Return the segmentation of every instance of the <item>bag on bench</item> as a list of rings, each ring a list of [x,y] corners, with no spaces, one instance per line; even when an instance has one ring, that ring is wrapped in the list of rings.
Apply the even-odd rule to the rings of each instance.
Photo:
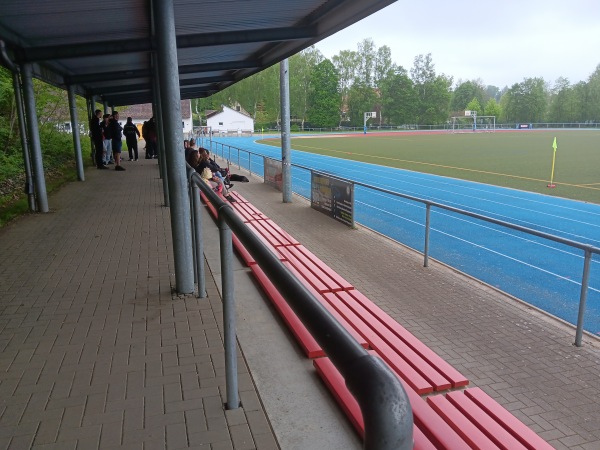
[[[248,182],[249,182],[249,179],[245,176],[237,174],[231,174],[230,177],[231,181]]]

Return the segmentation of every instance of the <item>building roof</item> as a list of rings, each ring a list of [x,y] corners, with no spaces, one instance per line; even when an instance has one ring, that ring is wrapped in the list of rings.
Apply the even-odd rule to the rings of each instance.
[[[36,77],[59,87],[74,86],[76,94],[88,97],[94,95],[114,106],[152,103],[152,85],[154,69],[162,43],[157,37],[161,22],[156,18],[168,17],[170,2],[139,0],[103,0],[101,9],[79,0],[1,0],[0,5],[0,39],[6,43],[8,57],[17,64],[31,63]],[[201,1],[173,0],[173,10],[180,93],[183,99],[207,97],[300,51],[394,2],[395,0],[297,0],[291,2],[276,0],[205,0]],[[0,57],[0,64],[11,66],[9,62]]]
[[[251,115],[240,106],[239,105],[240,110],[223,105],[221,105],[221,109],[219,110],[207,110],[206,113],[206,119],[211,118],[216,116],[224,112],[225,107],[226,108],[234,112],[245,116],[249,118],[253,119]]]
[[[139,104],[130,106],[125,108],[119,109],[120,117],[122,118],[131,116],[130,117],[141,120],[149,119],[153,116],[152,105],[153,104],[148,103],[144,104]],[[191,100],[181,100],[181,110],[182,118],[186,119],[192,116],[191,105]]]

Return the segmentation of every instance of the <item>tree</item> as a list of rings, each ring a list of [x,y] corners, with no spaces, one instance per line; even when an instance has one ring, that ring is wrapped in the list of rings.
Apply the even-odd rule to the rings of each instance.
[[[442,74],[437,77],[434,67],[430,53],[425,56],[419,54],[414,60],[414,65],[410,72],[415,88],[417,100],[416,111],[416,118],[418,123],[427,124],[434,124],[447,121],[448,116],[448,112],[450,97],[451,96],[450,89],[452,85],[452,77],[448,77]]]
[[[336,68],[339,78],[339,110],[343,112],[347,112],[348,106],[348,99],[350,88],[354,82],[358,65],[358,56],[357,52],[348,50],[342,50],[340,53],[332,58],[332,62]]]
[[[466,106],[466,110],[475,111],[476,111],[478,117],[479,116],[483,115],[483,109],[480,104],[477,98],[473,98]]]
[[[514,84],[503,97],[503,109],[508,120],[515,122],[543,122],[547,108],[547,91],[545,83],[542,78],[526,78],[523,82]]]
[[[290,97],[290,109],[291,117],[301,120],[301,128],[304,129],[304,123],[307,117],[307,113],[309,106],[309,98],[313,88],[313,73],[317,64],[319,64],[324,58],[320,51],[312,46],[289,58],[289,75]]]
[[[416,94],[414,88],[413,83],[404,68],[398,67],[395,71],[391,72],[380,81],[381,91],[382,106],[390,123],[398,125],[416,122],[414,114],[417,102]]]
[[[339,100],[339,92],[338,88],[339,82],[339,76],[335,67],[330,60],[326,59],[316,65],[313,74],[313,89],[310,94],[310,106],[308,112],[308,119],[311,125],[318,127],[334,127],[338,125],[340,119]]]
[[[479,81],[467,81],[460,84],[453,93],[450,105],[450,111],[456,112],[468,110],[467,104],[475,98],[477,99],[480,105],[486,104],[485,103],[487,95],[483,86]]]
[[[484,111],[484,115],[491,116],[495,116],[497,121],[499,120],[502,114],[500,105],[498,104],[494,98],[490,98],[486,104],[485,107]]]
[[[358,49],[357,53],[358,57],[358,64],[356,78],[358,78],[360,85],[364,85],[366,87],[375,87],[375,82],[374,72],[376,61],[376,48],[374,42],[371,38],[362,40],[358,45]]]

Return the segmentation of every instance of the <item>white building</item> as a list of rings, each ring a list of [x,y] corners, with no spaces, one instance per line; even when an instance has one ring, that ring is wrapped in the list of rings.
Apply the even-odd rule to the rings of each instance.
[[[222,106],[220,111],[211,111],[207,113],[207,125],[214,134],[233,135],[252,134],[254,130],[254,119],[240,107],[238,105],[236,110],[223,105]]]
[[[144,122],[149,120],[152,116],[152,104],[140,104],[138,105],[134,105],[124,108],[117,108],[119,114],[121,126],[125,124],[127,117],[132,117],[132,122],[137,126],[141,134],[141,128]],[[191,100],[181,100],[182,130],[186,136],[192,133],[193,126],[192,115]]]

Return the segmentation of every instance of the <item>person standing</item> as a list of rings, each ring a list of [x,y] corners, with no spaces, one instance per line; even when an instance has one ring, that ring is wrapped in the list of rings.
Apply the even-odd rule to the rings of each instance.
[[[119,113],[114,110],[112,119],[109,123],[109,127],[112,139],[112,151],[115,161],[115,170],[120,171],[124,171],[125,169],[121,164],[122,137],[123,128],[121,126],[119,122]]]
[[[129,161],[138,161],[138,138],[140,137],[140,133],[137,127],[132,123],[132,117],[128,117],[125,125],[123,128],[123,133],[125,136],[128,149],[129,157]]]
[[[97,169],[106,169],[103,163],[103,136],[102,129],[100,125],[102,114],[101,110],[97,109],[95,112],[95,116],[90,119],[90,131],[95,151],[94,155],[94,159]]]
[[[146,130],[145,134],[146,144],[146,159],[158,158],[157,151],[157,139],[156,124],[153,116],[146,124]]]
[[[109,114],[104,114],[100,126],[102,130],[103,140],[103,163],[105,166],[113,163],[112,148],[111,131],[109,127],[110,122],[113,117]]]

